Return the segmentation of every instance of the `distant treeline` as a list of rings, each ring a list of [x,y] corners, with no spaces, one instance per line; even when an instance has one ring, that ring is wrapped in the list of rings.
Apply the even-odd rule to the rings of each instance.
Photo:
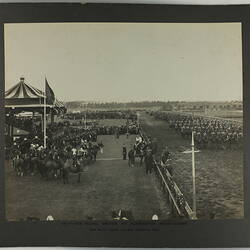
[[[190,102],[182,101],[152,101],[130,102],[123,103],[121,102],[91,102],[75,101],[65,103],[67,109],[80,109],[78,110],[85,109],[144,109],[155,108],[164,110],[168,111],[175,110],[179,111],[182,110],[194,110],[198,111],[213,110],[242,110],[243,106],[242,102],[238,101],[211,102],[205,101]]]
[[[78,101],[71,101],[73,102],[68,102],[67,101],[66,106],[68,109],[94,108],[100,109],[102,108],[107,109],[111,109],[130,108],[140,108],[159,107],[165,106],[168,102],[158,101],[151,101],[133,102],[129,102],[123,103],[115,102],[95,103],[85,103]],[[173,104],[173,103],[174,102],[170,103]]]

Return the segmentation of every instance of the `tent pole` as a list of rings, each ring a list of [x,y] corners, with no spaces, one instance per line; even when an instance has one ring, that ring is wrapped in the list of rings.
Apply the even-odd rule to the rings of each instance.
[[[46,84],[44,84],[44,147],[46,150]]]
[[[42,112],[40,117],[41,119],[41,127],[42,133],[44,130],[44,119],[43,121],[44,117],[43,119],[44,114]]]

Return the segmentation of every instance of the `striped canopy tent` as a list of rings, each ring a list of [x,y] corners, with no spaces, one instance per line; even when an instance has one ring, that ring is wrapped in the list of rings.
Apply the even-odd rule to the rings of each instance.
[[[34,87],[26,83],[24,78],[22,77],[21,77],[19,82],[15,85],[5,92],[5,108],[8,109],[14,109],[18,111],[20,110],[24,110],[35,111],[39,112],[43,110],[45,103],[44,105],[45,92]],[[53,109],[59,110],[65,107],[63,103],[56,100],[54,104],[46,104],[47,109],[49,109],[55,110]]]

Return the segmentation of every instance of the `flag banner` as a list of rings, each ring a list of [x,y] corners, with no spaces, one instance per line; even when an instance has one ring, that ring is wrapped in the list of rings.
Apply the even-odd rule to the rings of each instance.
[[[49,104],[53,105],[55,101],[55,96],[53,91],[49,85],[47,80],[45,77],[45,92],[46,96],[47,100],[46,98],[46,103]]]

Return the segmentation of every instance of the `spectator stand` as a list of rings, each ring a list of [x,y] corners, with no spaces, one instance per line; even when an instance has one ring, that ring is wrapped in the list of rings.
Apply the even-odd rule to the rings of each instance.
[[[43,119],[44,113],[44,106],[46,106],[46,113],[50,115],[52,124],[54,121],[54,116],[67,112],[64,104],[56,99],[53,103],[48,103],[44,104],[44,99],[47,95],[45,92],[38,89],[26,83],[25,84],[25,80],[22,76],[19,82],[15,85],[5,92],[5,101],[6,123],[7,128],[6,130],[6,134],[12,141],[14,134],[14,127],[19,128],[25,130],[30,133],[33,131],[35,133],[39,133],[37,126],[34,127],[35,114],[39,114],[41,117],[41,123],[40,130],[42,130]],[[28,118],[26,117],[18,118],[17,115],[23,112],[27,112],[33,114]]]

